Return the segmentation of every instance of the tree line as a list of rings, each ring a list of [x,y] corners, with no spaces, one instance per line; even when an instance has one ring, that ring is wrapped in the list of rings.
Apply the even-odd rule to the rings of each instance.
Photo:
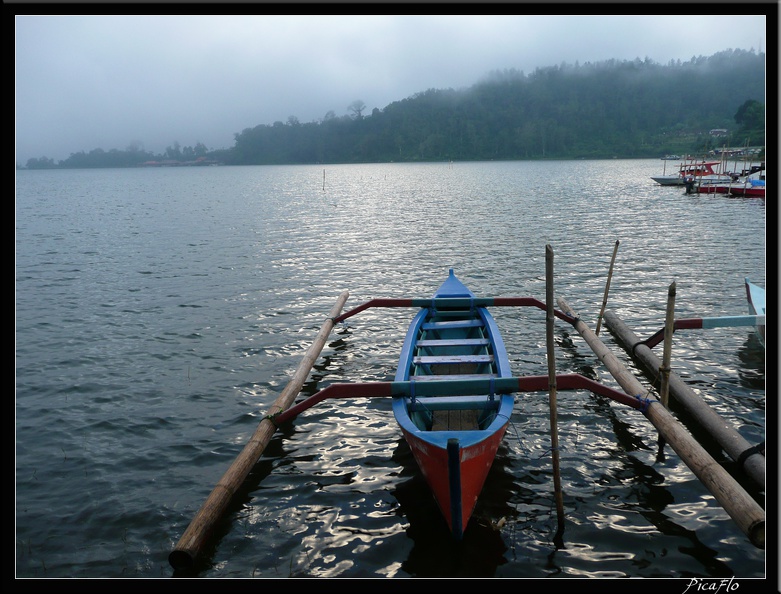
[[[300,164],[334,163],[605,158],[650,158],[669,153],[700,154],[724,146],[765,145],[765,53],[742,50],[727,50],[708,57],[694,57],[685,63],[678,60],[662,65],[647,59],[567,64],[538,68],[528,74],[512,69],[492,72],[468,89],[430,89],[364,114],[367,106],[360,100],[352,101],[343,117],[329,111],[321,120],[302,124],[294,115],[284,122],[257,125],[234,134],[234,147],[208,152],[205,147],[170,147],[160,156],[135,148],[74,154],[57,164],[44,157],[28,161],[27,168],[72,167],[132,167],[151,161],[198,156],[233,165]]]

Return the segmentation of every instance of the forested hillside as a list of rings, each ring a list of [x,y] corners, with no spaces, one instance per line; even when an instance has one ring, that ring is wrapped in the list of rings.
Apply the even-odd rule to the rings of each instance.
[[[491,73],[468,89],[430,89],[366,114],[361,99],[346,107],[348,114],[338,117],[331,111],[319,122],[302,123],[293,115],[284,123],[259,124],[235,134],[235,145],[230,149],[206,153],[206,157],[228,164],[288,164],[562,158],[657,157],[667,153],[699,154],[722,146],[765,145],[765,54],[741,50],[729,50],[710,56],[661,65],[648,59],[642,60],[559,65],[540,68],[529,74],[513,70]],[[158,156],[140,151],[113,151],[114,161],[132,165],[155,159],[171,158],[194,149],[175,147]],[[88,154],[78,153],[57,164],[62,167],[125,166],[98,162],[110,154],[98,149]]]

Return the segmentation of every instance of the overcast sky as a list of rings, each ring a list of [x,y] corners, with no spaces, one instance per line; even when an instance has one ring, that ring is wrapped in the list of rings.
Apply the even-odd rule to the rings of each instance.
[[[303,123],[321,120],[329,110],[344,116],[353,100],[363,100],[367,113],[427,89],[466,88],[492,71],[513,68],[527,73],[552,64],[647,58],[662,64],[731,49],[766,51],[766,16],[680,15],[667,16],[217,16],[15,16],[16,163],[24,165],[29,158],[44,156],[59,161],[78,151],[125,149],[134,141],[156,154],[177,142],[184,147],[201,142],[211,149],[228,148],[234,145],[234,135],[244,129],[296,117]]]

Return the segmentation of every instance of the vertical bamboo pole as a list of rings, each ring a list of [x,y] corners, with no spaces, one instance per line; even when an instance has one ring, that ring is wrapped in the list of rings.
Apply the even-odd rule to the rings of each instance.
[[[661,402],[665,408],[669,408],[668,404],[669,396],[671,346],[674,329],[674,308],[676,293],[676,284],[674,281],[669,287],[664,336],[663,355],[662,363],[659,370],[661,382],[660,389],[660,398]]]
[[[665,409],[669,409],[670,364],[671,352],[672,338],[674,330],[674,306],[676,291],[676,283],[673,281],[668,290],[668,298],[664,333],[663,358],[659,367],[660,383],[660,392],[659,396],[661,404]],[[664,452],[665,440],[660,432],[657,442],[658,446],[657,457],[660,462],[664,459]]]
[[[601,309],[598,318],[595,333],[598,337],[602,320],[608,299],[608,295],[616,256],[620,241],[616,240],[607,278]]]
[[[557,511],[558,526],[554,541],[558,547],[562,542],[562,537],[564,529],[564,519],[563,498],[560,474],[559,445],[557,425],[557,395],[556,368],[554,344],[554,324],[555,320],[554,311],[553,262],[554,254],[550,245],[546,245],[546,333],[549,386],[551,441],[554,481],[554,494]]]

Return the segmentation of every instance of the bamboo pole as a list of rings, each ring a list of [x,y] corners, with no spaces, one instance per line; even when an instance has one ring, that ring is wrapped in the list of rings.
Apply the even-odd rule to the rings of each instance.
[[[546,335],[549,384],[551,440],[554,482],[554,495],[556,504],[558,523],[558,528],[553,542],[561,544],[564,530],[564,515],[563,498],[560,473],[560,458],[557,419],[557,392],[556,369],[554,342],[554,327],[555,319],[553,302],[554,298],[553,273],[553,263],[554,255],[551,245],[546,245]]]
[[[734,428],[730,426],[695,392],[675,374],[670,374],[670,393],[688,414],[708,432],[732,459],[736,461],[751,478],[764,489],[765,485],[766,471],[765,457],[746,441]],[[638,338],[614,312],[607,311],[605,315],[606,324],[614,335],[645,369],[655,383],[657,371],[660,367],[660,361],[653,351]]]
[[[671,350],[673,334],[675,329],[674,324],[674,306],[676,291],[676,284],[674,281],[668,289],[668,298],[664,334],[663,357],[662,363],[659,367],[660,382],[660,400],[663,406],[669,410],[669,387]],[[658,439],[658,444],[659,448],[658,455],[660,460],[663,459],[665,442],[661,434]]]
[[[761,507],[724,468],[713,459],[691,435],[672,416],[668,410],[661,406],[654,406],[655,402],[649,402],[643,413],[658,430],[660,434],[706,487],[754,545],[762,549],[765,545],[765,512]],[[593,333],[566,302],[562,297],[558,301],[561,310],[576,318],[573,326],[586,341],[595,353],[626,392],[639,398],[646,398],[647,391],[640,383]]]
[[[340,296],[290,381],[259,424],[250,440],[214,488],[182,536],[174,549],[169,555],[169,562],[174,569],[184,569],[192,566],[216,523],[223,514],[237,490],[244,481],[264,450],[276,430],[276,426],[271,419],[274,415],[288,408],[300,391],[320,353],[340,311],[350,294],[345,290]]]
[[[619,240],[616,240],[607,278],[601,309],[598,317],[595,334],[598,336],[600,331],[601,324],[608,299],[608,295],[615,261],[619,245]]]
[[[669,398],[669,388],[671,351],[672,339],[674,331],[674,306],[676,294],[676,284],[674,281],[668,289],[668,296],[663,351],[663,359],[659,371],[661,380],[660,395],[660,400],[665,408],[669,408],[668,404]]]

